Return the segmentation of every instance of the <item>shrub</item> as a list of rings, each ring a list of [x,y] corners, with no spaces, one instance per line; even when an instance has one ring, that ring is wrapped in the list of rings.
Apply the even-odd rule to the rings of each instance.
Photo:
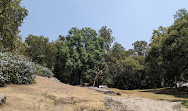
[[[39,65],[36,65],[37,71],[38,71],[37,75],[45,77],[48,77],[49,78],[54,76],[53,72],[46,67],[43,67]]]
[[[0,53],[0,61],[1,59],[0,66],[0,77],[1,77],[0,81],[0,85],[3,86],[5,84],[13,83],[14,84],[26,84],[34,82],[36,70],[35,66],[34,68],[35,64],[31,62],[26,58],[22,56],[16,55],[11,54],[13,53]]]
[[[35,75],[39,75],[49,77],[53,76],[53,73],[49,70],[46,68],[39,65],[37,65],[32,62],[27,58],[21,55],[14,55],[11,53],[0,53],[0,86],[5,86],[3,85],[11,83],[16,84],[28,84],[33,82],[35,78]]]

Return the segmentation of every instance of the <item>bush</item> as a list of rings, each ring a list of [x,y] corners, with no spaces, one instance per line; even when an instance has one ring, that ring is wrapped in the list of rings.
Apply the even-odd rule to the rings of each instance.
[[[35,75],[39,75],[49,77],[53,76],[53,73],[49,70],[46,68],[39,65],[34,64],[33,62],[29,61],[29,59],[23,56],[19,55],[14,55],[11,53],[0,53],[0,86],[5,86],[3,85],[11,83],[16,84],[28,84],[33,82],[35,78]]]
[[[46,67],[43,67],[39,65],[36,65],[37,71],[38,71],[37,75],[45,77],[48,77],[49,78],[54,76],[53,72]]]

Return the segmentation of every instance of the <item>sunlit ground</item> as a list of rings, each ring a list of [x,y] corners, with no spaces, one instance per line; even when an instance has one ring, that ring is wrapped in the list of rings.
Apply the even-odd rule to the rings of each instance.
[[[161,89],[156,89],[140,90],[127,90],[111,89],[113,90],[121,93],[123,97],[124,96],[132,96],[141,97],[148,98],[156,100],[167,100],[173,102],[181,102],[185,110],[186,111],[188,111],[188,88],[183,90],[177,89],[171,89],[159,88]]]

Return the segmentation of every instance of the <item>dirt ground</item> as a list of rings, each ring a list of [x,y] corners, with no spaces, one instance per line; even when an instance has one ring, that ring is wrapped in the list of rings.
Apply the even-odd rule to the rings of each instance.
[[[38,76],[35,81],[36,81],[36,83],[29,85],[9,85],[5,87],[0,88],[0,93],[6,94],[7,98],[6,103],[0,106],[0,111],[105,111],[106,109],[104,102],[104,95],[88,88],[76,87],[61,83],[57,81],[51,80],[47,78],[41,77]]]
[[[109,97],[109,95],[105,95],[103,94],[88,88],[80,87],[73,86],[61,83],[61,82],[46,78],[37,76],[35,82],[36,80],[36,83],[28,85],[9,85],[0,88],[0,93],[6,94],[7,98],[6,103],[0,106],[0,111],[106,111],[105,100],[106,97]],[[170,91],[165,89],[145,90],[126,90],[110,89],[116,92],[120,92],[123,97],[131,96],[148,98],[156,100],[166,100],[174,102],[175,101],[181,101],[185,108],[185,111],[188,111],[188,106],[188,96],[187,91],[182,95],[173,93],[179,91]]]

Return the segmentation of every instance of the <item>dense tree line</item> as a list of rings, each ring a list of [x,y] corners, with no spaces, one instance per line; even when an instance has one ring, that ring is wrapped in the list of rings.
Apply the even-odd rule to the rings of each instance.
[[[175,19],[175,20],[174,24],[169,27],[166,28],[161,26],[158,30],[154,30],[152,38],[152,42],[150,45],[149,53],[146,57],[146,63],[147,61],[146,67],[148,74],[150,74],[151,79],[151,83],[157,85],[159,85],[162,80],[164,82],[166,86],[168,86],[178,81],[187,81],[188,79],[188,28],[188,13],[185,9],[181,9],[174,15]]]
[[[83,28],[79,29],[75,27],[69,30],[68,35],[64,36],[60,35],[57,41],[50,42],[48,38],[43,36],[28,35],[23,43],[19,33],[19,27],[28,13],[27,9],[21,6],[20,5],[21,0],[0,0],[0,47],[1,51],[5,51],[22,54],[29,57],[36,63],[49,68],[54,72],[55,76],[62,82],[74,85],[85,83],[89,83],[94,86],[105,84],[111,87],[114,87],[122,89],[132,89],[155,88],[165,86],[171,86],[178,81],[188,81],[188,12],[184,9],[179,10],[174,16],[175,22],[169,27],[160,27],[156,30],[153,31],[150,45],[145,40],[133,42],[133,49],[126,49],[120,44],[116,42],[114,43],[115,38],[112,35],[112,30],[104,25],[98,32],[96,30],[89,28]]]

